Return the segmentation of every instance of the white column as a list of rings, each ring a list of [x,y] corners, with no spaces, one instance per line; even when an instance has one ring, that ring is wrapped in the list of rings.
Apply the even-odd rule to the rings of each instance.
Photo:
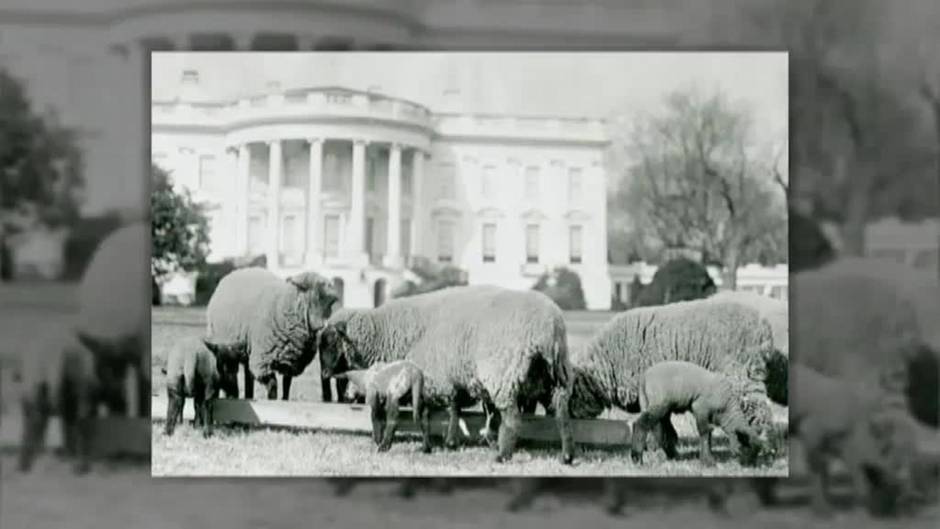
[[[306,262],[308,268],[313,268],[320,263],[322,255],[322,235],[320,205],[320,198],[322,175],[322,157],[323,141],[319,138],[308,138],[309,150],[308,202],[307,217],[306,247],[307,251]]]
[[[236,255],[240,249],[239,243],[240,237],[238,226],[240,225],[239,219],[241,218],[240,212],[239,187],[237,183],[239,176],[238,149],[236,146],[229,145],[225,149],[226,158],[225,169],[227,176],[231,181],[226,181],[227,189],[227,200],[222,206],[226,212],[228,220],[235,229],[229,234],[227,232],[226,242],[224,253],[227,255]]]
[[[248,246],[249,240],[248,234],[250,213],[249,209],[250,199],[250,147],[248,143],[244,143],[238,146],[238,166],[236,182],[236,192],[238,207],[238,215],[236,227],[237,235],[237,241],[236,252],[247,255],[250,250]]]
[[[281,266],[279,256],[280,252],[280,198],[282,153],[280,140],[273,140],[268,142],[269,154],[268,201],[268,226],[267,259],[268,269],[277,269]]]
[[[401,144],[391,143],[390,148],[388,175],[388,203],[387,250],[384,261],[385,266],[392,268],[397,268],[401,266],[400,231],[401,221]]]
[[[422,232],[423,228],[424,208],[423,194],[424,167],[425,153],[419,149],[414,149],[412,156],[412,208],[410,244],[411,244],[410,254],[414,256],[423,255]]]
[[[349,259],[356,264],[366,265],[369,261],[364,248],[364,196],[365,188],[364,184],[365,174],[365,153],[367,142],[357,138],[353,142],[352,165],[352,178],[350,216],[348,224],[348,243],[346,247]]]

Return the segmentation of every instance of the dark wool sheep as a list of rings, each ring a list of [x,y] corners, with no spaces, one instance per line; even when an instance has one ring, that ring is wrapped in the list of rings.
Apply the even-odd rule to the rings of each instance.
[[[858,500],[866,503],[873,514],[886,514],[896,509],[898,500],[903,496],[912,472],[912,459],[917,453],[917,426],[904,409],[904,405],[869,381],[850,382],[827,376],[800,364],[794,364],[791,379],[793,396],[790,411],[790,430],[802,443],[808,467],[813,477],[813,507],[819,514],[829,514],[830,506],[827,500],[828,466],[831,458],[843,459],[850,474]],[[762,482],[761,496],[766,503],[774,502],[773,481]]]
[[[120,395],[124,386],[121,382],[115,387],[104,387],[95,374],[95,355],[79,341],[71,329],[63,329],[52,333],[37,342],[36,350],[24,356],[21,399],[23,423],[22,438],[19,457],[19,469],[24,472],[30,471],[37,453],[44,444],[46,428],[50,415],[59,415],[62,427],[62,437],[66,454],[75,458],[74,472],[85,473],[90,469],[90,446],[94,416],[101,397]]]
[[[173,434],[177,422],[182,420],[183,409],[186,397],[192,397],[195,414],[194,425],[202,424],[204,437],[209,437],[212,433],[212,415],[214,402],[217,398],[219,390],[223,389],[228,395],[237,395],[237,363],[216,357],[200,338],[188,338],[177,343],[168,355],[166,368],[162,371],[166,374],[167,406],[165,434],[169,436]]]
[[[425,380],[422,371],[412,362],[405,360],[392,362],[381,362],[374,364],[367,370],[349,370],[337,377],[350,380],[356,389],[356,393],[365,396],[366,404],[370,407],[373,430],[373,438],[380,452],[388,451],[391,446],[398,423],[399,404],[411,403],[414,420],[420,427],[422,434],[422,452],[429,454],[432,450],[430,440],[430,399],[424,395]]]
[[[756,310],[738,303],[704,299],[659,306],[630,309],[614,317],[599,330],[586,347],[571,353],[575,374],[569,407],[573,418],[595,418],[607,408],[618,407],[632,413],[639,413],[638,381],[642,372],[654,364],[668,360],[681,360],[694,363],[704,368],[750,382],[756,392],[765,392],[766,366],[774,348],[771,328]]]
[[[266,386],[269,399],[277,399],[277,372],[283,375],[282,400],[288,400],[292,377],[301,374],[315,356],[315,336],[329,316],[338,297],[330,281],[316,273],[308,272],[282,279],[266,269],[246,268],[231,272],[220,281],[207,306],[207,322],[206,345],[216,354],[242,363],[245,370],[245,398],[253,399],[254,377]]]
[[[498,462],[511,458],[521,421],[520,406],[523,400],[533,399],[554,412],[560,432],[564,462],[570,463],[574,456],[568,409],[571,376],[564,321],[560,308],[545,295],[534,291],[516,291],[498,287],[481,285],[453,287],[405,298],[394,299],[375,309],[339,310],[330,319],[330,323],[318,337],[321,371],[325,377],[349,368],[364,368],[377,362],[407,359],[417,364],[424,373],[428,392],[434,395],[448,395],[450,417],[446,445],[451,448],[456,446],[459,408],[472,405],[486,395],[500,414]],[[336,345],[349,338],[355,345],[353,357],[347,358]]]
[[[666,432],[673,432],[670,422],[671,415],[691,412],[695,418],[699,436],[700,460],[707,465],[715,464],[711,449],[711,431],[714,426],[721,428],[728,438],[733,453],[743,456],[742,446],[747,449],[748,455],[756,455],[756,450],[766,444],[766,439],[760,439],[771,425],[769,421],[757,420],[752,411],[746,408],[754,405],[744,391],[742,386],[731,378],[686,361],[665,361],[653,365],[644,372],[640,380],[640,405],[642,412],[638,419],[634,422],[631,455],[634,462],[641,462],[646,445],[647,434],[654,428],[659,429],[663,448],[669,458],[676,458],[676,438]],[[769,418],[769,408],[765,416]]]

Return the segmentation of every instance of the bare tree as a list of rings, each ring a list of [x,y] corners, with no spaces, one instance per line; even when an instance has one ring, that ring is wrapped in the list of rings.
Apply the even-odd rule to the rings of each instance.
[[[665,247],[687,247],[701,251],[704,262],[715,261],[723,265],[726,285],[736,289],[736,272],[743,258],[754,254],[758,246],[768,244],[767,234],[786,227],[785,197],[774,180],[773,159],[761,159],[767,149],[760,149],[754,135],[749,110],[731,103],[721,92],[705,96],[695,90],[684,90],[669,94],[663,114],[638,119],[633,130],[630,152],[633,162],[627,196],[638,224],[653,232]]]

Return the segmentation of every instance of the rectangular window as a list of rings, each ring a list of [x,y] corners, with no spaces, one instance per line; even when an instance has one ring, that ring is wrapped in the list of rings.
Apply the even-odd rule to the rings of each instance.
[[[569,230],[570,263],[574,264],[578,264],[582,262],[582,226],[571,226]]]
[[[482,236],[482,250],[483,262],[495,262],[495,246],[496,224],[492,223],[487,223],[483,225]]]
[[[568,176],[568,195],[570,203],[576,203],[581,200],[582,182],[582,173],[580,168],[570,168]]]
[[[400,251],[402,256],[407,257],[411,255],[411,219],[403,219],[400,224]]]
[[[249,252],[262,251],[264,218],[260,215],[250,215],[248,223],[248,248]]]
[[[438,222],[438,238],[437,242],[438,254],[438,261],[444,263],[450,263],[453,259],[454,235],[454,223],[451,221],[442,221]]]
[[[484,167],[481,180],[481,194],[484,199],[490,199],[493,195],[494,176],[495,168],[489,165]]]
[[[525,198],[529,200],[537,200],[539,193],[539,167],[530,166],[525,169]]]
[[[526,226],[526,263],[538,263],[539,259],[539,226],[536,224],[530,224]]]
[[[199,188],[205,190],[214,189],[216,182],[214,171],[214,156],[208,155],[201,155],[199,158]]]
[[[325,257],[334,258],[339,256],[339,215],[327,215],[324,219],[324,253]]]

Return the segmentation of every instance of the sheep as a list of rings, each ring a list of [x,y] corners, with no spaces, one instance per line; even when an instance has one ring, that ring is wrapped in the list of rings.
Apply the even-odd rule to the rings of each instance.
[[[170,352],[163,372],[167,377],[167,411],[165,427],[165,434],[169,436],[173,435],[176,422],[181,420],[186,396],[193,397],[195,416],[194,425],[202,424],[203,428],[203,437],[209,437],[212,433],[212,414],[214,402],[218,396],[219,389],[223,389],[228,395],[237,395],[237,364],[215,356],[201,338],[189,338],[178,342]]]
[[[794,349],[791,355],[791,362],[801,363],[826,375],[857,381],[875,374],[882,389],[896,395],[906,395],[911,409],[920,421],[937,424],[936,408],[938,357],[938,307],[940,297],[935,278],[931,281],[912,271],[867,259],[842,259],[819,269],[794,274]]]
[[[813,478],[813,508],[818,514],[827,515],[832,511],[827,498],[829,459],[834,457],[843,459],[850,474],[857,498],[866,503],[873,514],[884,514],[893,510],[912,472],[912,457],[917,453],[917,434],[914,423],[904,411],[903,406],[869,380],[850,381],[831,377],[800,364],[795,364],[791,378],[794,400],[790,410],[790,430],[802,443],[807,464]],[[771,504],[775,502],[774,479],[760,483],[759,492],[764,503]]]
[[[727,435],[733,453],[741,455],[741,444],[748,449],[750,455],[754,455],[757,449],[766,443],[766,439],[760,439],[758,432],[765,433],[770,425],[770,413],[766,403],[760,400],[751,401],[738,383],[731,378],[686,361],[664,361],[653,365],[642,374],[640,380],[640,405],[643,412],[634,423],[631,450],[631,456],[634,462],[642,462],[642,455],[646,446],[646,437],[651,429],[657,427],[663,431],[662,441],[664,450],[671,459],[676,456],[676,438],[666,435],[665,423],[669,422],[672,414],[692,412],[695,418],[699,435],[700,459],[704,465],[714,465],[714,458],[711,452],[711,430],[714,425],[720,427]],[[762,421],[752,420],[759,414],[744,408],[762,406],[766,409]]]
[[[568,406],[571,378],[564,319],[558,306],[545,295],[534,291],[516,291],[494,286],[478,285],[453,287],[405,298],[395,299],[375,309],[341,309],[330,318],[327,327],[319,334],[317,344],[323,377],[351,368],[365,368],[377,362],[404,359],[412,360],[425,373],[429,394],[448,396],[450,418],[445,444],[450,450],[457,447],[458,409],[477,403],[485,394],[500,414],[497,463],[511,459],[521,419],[519,408],[522,400],[535,399],[553,412],[560,430],[563,463],[570,464],[574,457]],[[347,358],[337,345],[348,338],[355,342],[354,357]]]
[[[130,369],[136,377],[138,410],[140,416],[149,416],[151,367],[148,363],[150,355],[150,298],[152,286],[149,267],[150,243],[150,223],[136,221],[112,231],[97,247],[82,277],[78,290],[78,318],[76,324],[77,339],[94,355],[98,376],[119,380],[122,385]],[[129,411],[126,392],[112,395],[108,405],[114,414],[125,415]],[[115,387],[116,380],[101,381],[108,387]]]
[[[424,394],[425,379],[422,371],[412,362],[404,360],[392,362],[381,362],[374,364],[367,370],[349,370],[337,376],[351,381],[357,393],[365,396],[366,402],[370,407],[373,427],[373,438],[380,452],[388,451],[391,446],[397,426],[398,409],[399,403],[406,403],[410,399],[415,422],[420,425],[422,436],[422,453],[431,453],[430,432],[430,410]]]
[[[283,375],[282,400],[288,400],[292,377],[301,374],[316,354],[314,344],[315,336],[329,316],[338,297],[330,281],[314,272],[305,272],[283,279],[263,268],[247,268],[232,271],[220,281],[207,306],[206,345],[217,355],[241,362],[244,369],[244,398],[253,399],[255,377],[266,386],[269,399],[277,399],[277,372]]]
[[[90,444],[93,433],[93,420],[99,402],[123,399],[123,381],[105,380],[109,385],[102,385],[96,372],[96,357],[77,337],[74,330],[66,327],[52,332],[35,343],[36,350],[25,355],[21,373],[21,388],[20,399],[22,407],[23,426],[18,465],[20,472],[30,472],[37,453],[44,445],[46,428],[50,415],[57,415],[61,418],[62,436],[66,455],[76,458],[72,470],[79,475],[90,471]]]
[[[711,301],[706,299],[673,303],[668,305],[630,309],[618,315],[605,324],[585,347],[572,353],[574,378],[569,406],[573,418],[595,418],[607,408],[618,407],[630,413],[640,413],[638,382],[641,373],[655,363],[667,360],[685,360],[749,383],[756,393],[765,393],[766,363],[773,350],[772,332],[768,323],[762,319],[757,311],[735,302]],[[665,434],[676,435],[670,424]]]

